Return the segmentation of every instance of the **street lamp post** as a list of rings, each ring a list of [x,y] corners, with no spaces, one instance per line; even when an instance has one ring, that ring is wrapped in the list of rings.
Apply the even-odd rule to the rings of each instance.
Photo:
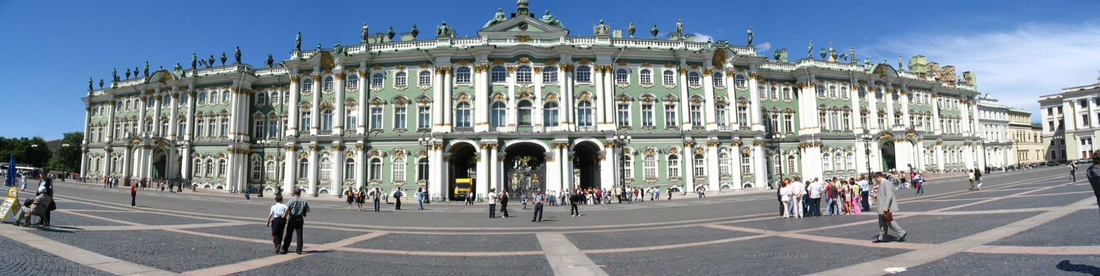
[[[626,178],[627,180],[626,169],[626,162],[625,158],[627,154],[625,150],[626,146],[631,141],[632,137],[625,135],[618,135],[615,140],[619,147],[620,159],[619,157],[620,165],[620,171],[619,188],[621,192],[620,194],[620,198],[625,196]]]
[[[430,153],[430,147],[434,139],[430,133],[429,136],[425,137],[418,138],[418,143],[423,146],[426,154]],[[430,178],[425,176],[424,181],[424,192],[427,196],[424,196],[424,203],[430,203],[430,197],[428,194],[428,187],[430,187]],[[428,173],[426,172],[422,172],[419,167],[420,163],[418,159],[417,163],[418,170],[418,178],[420,173]]]

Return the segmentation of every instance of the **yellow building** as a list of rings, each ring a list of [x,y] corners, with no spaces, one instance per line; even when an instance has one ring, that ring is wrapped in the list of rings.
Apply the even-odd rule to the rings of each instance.
[[[1016,154],[1017,165],[1025,165],[1047,161],[1047,145],[1042,138],[1042,125],[1038,123],[1031,123],[1030,118],[1031,115],[1029,111],[1015,108],[1008,108],[1009,120],[1009,134],[1010,138],[1013,142],[1013,150]]]

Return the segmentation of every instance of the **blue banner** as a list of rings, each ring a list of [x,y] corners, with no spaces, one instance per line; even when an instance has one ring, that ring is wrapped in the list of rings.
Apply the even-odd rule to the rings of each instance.
[[[16,186],[16,167],[14,159],[14,154],[11,154],[7,169],[6,176],[5,186],[12,187]]]

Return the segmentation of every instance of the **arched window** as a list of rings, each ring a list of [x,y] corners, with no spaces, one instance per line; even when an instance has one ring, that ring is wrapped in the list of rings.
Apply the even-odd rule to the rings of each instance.
[[[725,126],[729,123],[727,121],[728,111],[728,105],[724,104],[717,104],[716,107],[716,115],[715,115],[717,123],[720,126]]]
[[[309,165],[309,161],[305,158],[301,158],[299,161],[297,174],[298,178],[306,178],[308,175]]]
[[[556,83],[558,80],[558,68],[554,66],[547,66],[542,68],[542,82],[545,83]]]
[[[522,100],[517,104],[518,112],[518,126],[531,126],[533,118],[533,110],[532,103],[527,100]]]
[[[651,102],[642,102],[640,106],[641,112],[641,123],[643,127],[655,127],[654,114],[654,104]]]
[[[752,172],[752,162],[751,154],[746,153],[742,153],[741,158],[741,173],[744,174],[751,174]]]
[[[395,84],[394,82],[394,87],[405,87],[407,86],[408,78],[407,73],[403,71],[399,71],[394,74]]]
[[[664,112],[665,126],[667,127],[676,126],[679,119],[677,116],[677,107],[675,103],[666,102],[664,105]]]
[[[634,178],[634,174],[633,165],[634,165],[633,158],[632,156],[628,154],[629,155],[625,155],[621,158],[623,158],[622,162],[624,166],[623,168],[623,172],[624,178],[632,179]]]
[[[697,72],[690,72],[688,75],[688,81],[690,86],[699,86],[701,82],[700,81],[700,74]]]
[[[546,102],[544,105],[544,115],[543,117],[544,121],[544,126],[549,127],[555,127],[559,125],[558,114],[558,102]]]
[[[304,111],[300,111],[300,125],[302,130],[305,131],[309,130],[311,127],[311,112],[307,110],[302,110]]]
[[[722,73],[718,72],[714,72],[712,76],[712,78],[713,86],[718,87],[723,87],[724,85],[724,77]]]
[[[161,121],[161,125],[159,135],[163,137],[168,135],[169,125],[169,123],[168,118],[162,118]]]
[[[674,86],[675,84],[675,79],[674,72],[671,70],[666,70],[664,71],[663,72],[663,85],[668,86]]]
[[[630,127],[632,118],[630,114],[631,112],[631,106],[629,102],[619,102],[616,106],[616,122],[617,126],[622,127]]]
[[[355,159],[353,158],[348,158],[345,160],[343,174],[343,179],[348,180],[353,180],[355,179],[356,169]]]
[[[279,92],[275,91],[276,92],[272,92],[270,96],[270,101],[272,105],[276,105],[280,104],[280,97]]]
[[[591,76],[592,72],[591,71],[591,67],[590,67],[586,65],[581,65],[583,66],[578,66],[575,70],[575,74],[576,82],[591,82]]]
[[[790,87],[784,87],[783,90],[783,100],[788,101],[792,100],[792,91]]]
[[[649,85],[653,84],[652,73],[653,72],[649,69],[642,69],[639,74],[640,83],[642,84]]]
[[[277,171],[276,163],[273,161],[268,161],[265,166],[266,166],[266,179],[271,180],[276,180],[276,169]]]
[[[619,84],[625,84],[629,83],[629,73],[627,69],[620,68],[615,71],[615,82]]]
[[[406,169],[405,158],[398,157],[393,159],[393,170],[392,181],[396,183],[400,183],[405,182],[406,176]]]
[[[469,84],[471,81],[471,75],[470,68],[468,67],[463,66],[456,69],[455,79],[456,83],[461,84]]]
[[[841,86],[840,91],[840,95],[842,99],[848,99],[849,97],[849,91],[847,86]]]
[[[432,81],[431,72],[428,70],[421,70],[419,73],[419,83],[418,81],[419,86],[427,87],[432,85]]]
[[[419,158],[417,165],[417,182],[427,182],[429,176],[430,168],[430,164],[428,158]]]
[[[320,127],[322,131],[332,131],[333,125],[333,111],[330,109],[326,109],[322,111],[321,118]]]
[[[770,94],[769,98],[773,100],[779,100],[780,98],[779,99],[778,87],[774,86],[771,86],[769,92],[770,90]]]
[[[196,118],[196,125],[195,123],[196,131],[196,135],[194,136],[201,136],[205,133],[203,132],[204,128],[204,119],[203,119],[199,117],[201,114],[195,116]]]
[[[697,101],[693,101],[689,106],[689,119],[693,127],[702,127],[703,122],[702,113],[702,104]]]
[[[516,70],[516,82],[521,83],[528,83],[532,82],[532,71],[531,67],[527,66],[519,66]]]
[[[205,92],[199,92],[197,98],[196,104],[206,104],[207,102],[207,93]],[[214,92],[212,93],[216,94],[216,92]]]
[[[220,177],[224,177],[226,176],[227,162],[225,159],[221,159],[218,163],[218,169],[217,176]]]
[[[273,115],[270,118],[269,116],[267,124],[269,133],[268,137],[271,138],[279,137],[280,136],[279,131],[279,129],[281,125],[278,118]]]
[[[773,175],[783,174],[782,165],[782,159],[781,154],[777,153],[773,156],[772,160],[773,170]]]
[[[491,121],[490,123],[492,127],[501,127],[505,126],[507,117],[506,118],[507,108],[506,103],[498,101],[493,103],[491,107]]]
[[[207,178],[215,177],[214,160],[209,158],[206,162],[206,166],[204,171]]]
[[[695,176],[706,176],[706,158],[701,154],[696,154],[695,157]]]
[[[846,158],[846,168],[849,170],[855,170],[855,157],[853,152],[848,152]]]
[[[501,66],[497,66],[492,68],[490,73],[491,81],[495,83],[500,82],[505,82],[507,77],[507,73],[505,68]]]
[[[407,122],[407,104],[394,105],[394,129],[406,129],[408,125]]]
[[[264,93],[257,93],[256,96],[256,105],[258,106],[262,106],[266,104],[266,94]]]
[[[827,92],[825,89],[824,85],[817,85],[816,87],[816,91],[819,98],[823,98],[827,97]]]
[[[384,106],[371,106],[369,110],[370,122],[370,127],[372,130],[377,129],[383,129],[383,118]]]
[[[593,109],[591,101],[583,100],[578,103],[578,125],[584,127],[593,127]]]
[[[467,128],[471,127],[471,106],[469,102],[461,102],[457,104],[455,111],[455,123],[457,128]]]
[[[231,94],[229,90],[225,90],[223,91],[222,92],[222,102],[225,103],[229,103],[230,101],[230,94]]]
[[[368,172],[369,174],[369,179],[372,181],[380,181],[381,179],[382,162],[380,158],[373,158],[370,160],[370,164]]]
[[[357,74],[350,74],[346,77],[347,89],[347,90],[352,91],[358,90],[359,82],[359,78]]]
[[[844,165],[843,159],[843,155],[842,154],[838,152],[833,157],[834,169],[838,172],[842,172],[847,169]]]
[[[678,155],[669,155],[668,158],[668,178],[680,178],[680,160]]]
[[[263,172],[263,169],[261,163],[259,159],[255,159],[252,161],[251,172],[251,180],[254,181],[259,181]]]
[[[720,175],[730,175],[731,171],[730,170],[730,158],[729,154],[725,151],[723,150],[718,156],[718,162]]]
[[[320,163],[320,174],[319,178],[323,181],[327,181],[332,179],[332,163],[330,158],[326,155],[321,158]]]
[[[347,106],[344,111],[345,113],[344,129],[354,129],[357,125],[358,121],[357,120],[357,106]]]
[[[837,98],[838,94],[837,91],[837,87],[834,85],[830,85],[828,89],[830,98]]]
[[[763,99],[768,99],[767,95],[767,91],[765,87],[766,86],[760,85],[758,87],[758,95],[760,99],[765,100]]]
[[[372,75],[371,80],[371,87],[374,88],[379,89],[383,87],[384,83],[384,77],[382,73],[376,73]]]
[[[325,91],[333,91],[334,87],[334,78],[331,76],[327,76],[323,79],[322,90]]]
[[[796,163],[796,159],[794,155],[791,155],[787,157],[787,162],[788,170],[793,173],[797,171],[796,168],[797,168]]]
[[[311,78],[307,76],[307,77],[302,80],[301,91],[303,93],[308,93],[312,91],[313,82],[312,78]]]
[[[643,160],[644,179],[653,179],[657,178],[657,166],[656,157],[653,155],[647,155]]]
[[[264,131],[265,127],[264,125],[265,121],[263,117],[259,117],[254,120],[254,130],[253,135],[255,139],[259,140],[264,138]]]
[[[223,114],[222,118],[221,119],[220,136],[221,136],[225,137],[229,135],[228,131],[229,121],[226,115]]]
[[[178,102],[182,105],[186,105],[187,104],[189,99],[188,97],[188,93],[180,93],[180,102]],[[102,112],[103,110],[101,107],[100,111]],[[101,113],[100,115],[102,115]]]
[[[831,154],[829,153],[822,153],[822,163],[823,171],[828,172],[833,170],[831,160]]]
[[[739,89],[747,89],[747,81],[744,75],[737,74],[739,75],[735,75],[735,80],[736,88]]]

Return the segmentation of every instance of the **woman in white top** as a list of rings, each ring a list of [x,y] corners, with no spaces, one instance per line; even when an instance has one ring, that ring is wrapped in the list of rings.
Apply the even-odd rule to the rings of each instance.
[[[267,226],[272,228],[272,237],[275,248],[275,254],[279,253],[280,244],[283,239],[283,235],[286,225],[286,219],[288,206],[282,203],[283,199],[282,195],[276,195],[275,198],[276,203],[270,208],[269,215],[267,221]]]
[[[787,218],[790,217],[790,209],[791,191],[789,185],[785,184],[779,191],[780,194],[784,212],[783,214],[783,218]]]

